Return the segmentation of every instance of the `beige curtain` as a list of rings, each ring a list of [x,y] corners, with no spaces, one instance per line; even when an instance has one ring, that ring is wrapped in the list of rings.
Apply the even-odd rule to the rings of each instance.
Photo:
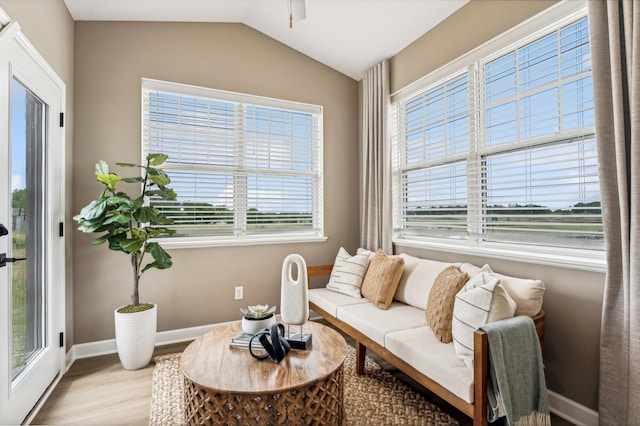
[[[388,133],[389,71],[388,61],[385,60],[375,66],[366,73],[363,79],[363,123],[361,195],[361,223],[360,242],[361,246],[370,250],[376,250],[380,248],[387,253],[392,253],[391,233],[392,229],[391,188],[390,177],[391,173],[389,137]]]
[[[640,3],[634,0],[608,1],[589,1],[589,10],[597,136],[607,267],[601,329],[600,358],[599,416],[601,425],[640,425]]]

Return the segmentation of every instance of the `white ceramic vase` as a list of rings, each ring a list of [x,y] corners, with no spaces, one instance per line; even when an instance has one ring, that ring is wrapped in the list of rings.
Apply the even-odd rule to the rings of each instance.
[[[153,308],[145,311],[133,313],[117,313],[119,308],[115,310],[115,330],[118,355],[121,363],[126,370],[134,370],[146,367],[149,363],[154,352],[157,324],[157,305],[154,304]]]
[[[272,316],[266,318],[260,319],[242,318],[242,330],[247,333],[251,334],[255,334],[263,329],[272,327],[270,326],[276,323],[276,319],[275,314],[270,315]]]

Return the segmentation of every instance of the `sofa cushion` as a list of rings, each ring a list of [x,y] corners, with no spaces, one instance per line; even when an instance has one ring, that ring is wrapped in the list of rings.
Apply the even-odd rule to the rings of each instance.
[[[325,288],[308,289],[308,300],[332,316],[336,317],[338,307],[353,304],[359,304],[364,303],[369,304],[368,300],[364,298],[359,298],[359,299],[329,290]]]
[[[455,263],[456,266],[463,272],[468,273],[469,277],[473,277],[475,275],[479,272],[481,268],[477,266],[470,263]]]
[[[337,308],[337,318],[353,327],[373,340],[380,345],[384,345],[384,338],[386,334],[390,332],[409,328],[420,327],[427,325],[424,316],[424,311],[420,309],[398,302],[392,302],[387,310],[378,309],[375,305],[368,303],[342,306]]]
[[[373,251],[363,248],[358,248],[356,252],[356,254],[360,255],[363,254],[367,255],[370,262],[373,259],[376,253],[377,252]]]
[[[329,281],[326,287],[330,290],[348,295],[352,297],[361,298],[361,286],[369,264],[369,259],[366,254],[362,254],[351,256],[345,249],[341,247],[336,257]]]
[[[429,326],[407,329],[388,333],[385,337],[385,348],[414,367],[418,371],[441,385],[466,402],[473,403],[474,398],[473,387],[473,369],[469,369],[461,359],[457,357],[452,343],[445,344],[441,343]]]
[[[468,279],[468,275],[460,271],[457,267],[452,265],[446,268],[437,276],[429,293],[425,314],[427,322],[431,327],[435,334],[441,342],[448,343],[452,341],[452,335],[451,331],[452,325],[453,309],[455,300],[455,296]]]
[[[369,300],[380,309],[388,309],[392,301],[398,285],[403,270],[404,260],[398,257],[392,258],[385,255],[383,251],[379,250],[371,261],[363,282],[361,291],[363,296]]]
[[[423,259],[406,254],[399,254],[404,261],[404,270],[394,297],[394,299],[399,301],[421,309],[425,308],[431,287],[437,276],[446,268],[452,265],[451,263],[441,262],[427,259]]]
[[[516,303],[516,309],[515,316],[520,315],[533,316],[539,313],[542,308],[543,300],[545,289],[544,283],[540,280],[517,278],[493,272],[488,265],[484,265],[477,273],[486,272],[492,274],[500,279],[500,283],[505,289]]]
[[[474,331],[486,323],[513,317],[516,308],[516,304],[506,291],[499,283],[499,278],[485,272],[472,276],[455,297],[452,325],[452,334],[455,352],[471,369],[473,365],[473,359]]]

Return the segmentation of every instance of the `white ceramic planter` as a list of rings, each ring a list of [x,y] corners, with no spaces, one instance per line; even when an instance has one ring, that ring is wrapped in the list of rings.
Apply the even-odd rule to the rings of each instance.
[[[135,313],[118,313],[115,309],[115,327],[116,341],[119,359],[124,368],[128,370],[134,370],[146,367],[149,363],[153,354],[155,343],[157,324],[157,304],[151,309]]]
[[[263,329],[272,327],[270,326],[276,323],[276,319],[275,314],[272,314],[271,317],[266,318],[257,320],[255,319],[248,319],[244,317],[242,319],[242,330],[247,333],[251,334],[255,334]]]

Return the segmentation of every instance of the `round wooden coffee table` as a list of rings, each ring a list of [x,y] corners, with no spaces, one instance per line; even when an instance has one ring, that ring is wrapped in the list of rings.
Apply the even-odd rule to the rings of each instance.
[[[185,378],[185,420],[187,424],[323,424],[340,425],[343,419],[343,364],[347,351],[346,341],[338,332],[321,324],[309,322],[304,325],[303,332],[312,334],[311,348],[307,350],[292,350],[278,365],[270,359],[261,361],[254,359],[248,349],[229,347],[231,339],[242,329],[239,322],[217,328],[195,340],[182,353],[180,365]]]

